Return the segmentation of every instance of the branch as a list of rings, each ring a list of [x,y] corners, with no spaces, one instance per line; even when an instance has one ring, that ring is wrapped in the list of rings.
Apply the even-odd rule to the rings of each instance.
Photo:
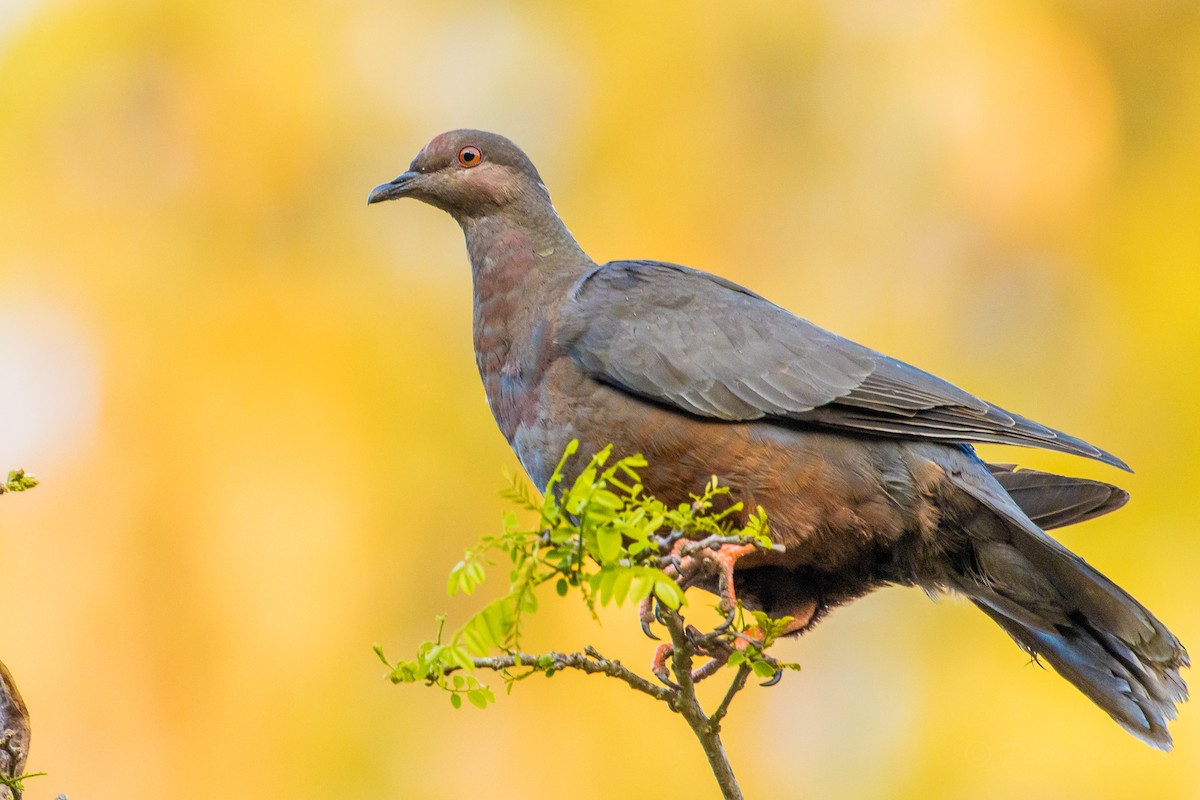
[[[594,647],[586,646],[583,652],[569,653],[553,652],[537,655],[522,653],[471,659],[474,668],[502,672],[519,666],[539,670],[559,670],[572,669],[589,674],[600,674],[619,679],[632,688],[668,705],[686,720],[701,744],[725,800],[742,800],[743,797],[719,737],[720,723],[727,713],[732,699],[746,684],[751,668],[748,664],[741,665],[723,699],[711,717],[705,714],[696,694],[692,666],[698,654],[682,618],[674,611],[668,610],[663,613],[663,621],[671,635],[673,670],[678,680],[678,687],[660,686],[644,678],[617,661],[605,658]],[[445,670],[449,674],[457,669],[452,667]]]
[[[478,658],[471,659],[475,668],[499,672],[519,666],[542,670],[551,669],[555,670],[574,669],[590,674],[601,674],[622,680],[632,688],[660,701],[669,702],[674,694],[672,689],[652,683],[626,667],[620,661],[603,658],[592,646],[586,646],[584,652],[566,653],[552,652],[541,655],[519,653],[502,656]],[[453,672],[451,667],[446,673]]]
[[[444,634],[445,617],[440,617],[437,638],[419,645],[415,659],[391,663],[377,644],[374,649],[396,683],[423,682],[447,692],[452,706],[461,708],[464,700],[482,709],[495,700],[494,693],[472,673],[483,669],[498,674],[508,686],[539,673],[548,675],[567,669],[619,679],[631,688],[662,703],[685,719],[701,746],[725,800],[744,800],[719,735],[734,698],[745,687],[752,673],[774,684],[787,667],[764,652],[778,637],[788,632],[792,617],[777,619],[736,603],[733,587],[733,562],[752,551],[783,552],[783,547],[769,538],[767,517],[762,510],[741,516],[742,504],[717,500],[730,492],[713,478],[691,504],[668,505],[644,492],[637,470],[648,465],[640,455],[606,464],[613,447],[603,448],[571,481],[563,482],[563,467],[578,447],[572,441],[540,500],[516,484],[505,495],[538,516],[535,527],[522,526],[509,514],[501,534],[482,538],[451,571],[448,591],[471,593],[483,582],[493,554],[504,554],[511,563],[508,594],[487,604],[452,634]],[[519,646],[523,619],[537,610],[536,587],[552,582],[561,597],[575,588],[595,617],[596,606],[638,604],[643,630],[654,639],[649,627],[657,618],[669,634],[655,653],[650,670],[660,683],[653,682],[588,646],[580,652],[524,653]],[[718,587],[726,619],[706,632],[684,622],[685,590],[691,585]],[[695,686],[729,666],[733,667],[729,684],[711,716],[705,713]]]
[[[720,732],[720,724],[728,712],[729,707],[734,696],[744,688],[753,669],[747,663],[743,663],[739,668],[724,697],[709,719],[708,725],[714,736]]]
[[[705,714],[696,695],[692,666],[697,651],[689,635],[683,619],[675,610],[666,609],[662,615],[663,623],[670,635],[673,648],[672,658],[674,671],[679,687],[670,705],[685,719],[700,743],[725,800],[743,800],[743,796],[719,736],[719,724],[714,725]],[[733,694],[740,690],[745,683],[745,679],[736,678],[718,709],[723,717]],[[739,677],[745,667],[739,670]]]

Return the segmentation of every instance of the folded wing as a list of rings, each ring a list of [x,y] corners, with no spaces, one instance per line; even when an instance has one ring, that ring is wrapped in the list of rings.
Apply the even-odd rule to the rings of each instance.
[[[1127,465],[1115,456],[1084,441],[992,405],[931,374],[833,334],[722,278],[677,265],[650,261],[618,261],[595,268],[580,281],[563,312],[559,338],[577,364],[598,379],[638,395],[696,415],[727,420],[773,418],[856,432],[951,442],[986,442],[1039,447],[1093,458],[1127,470]]]

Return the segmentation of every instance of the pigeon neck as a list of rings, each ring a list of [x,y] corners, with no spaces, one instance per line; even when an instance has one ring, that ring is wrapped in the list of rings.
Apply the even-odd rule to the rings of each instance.
[[[559,268],[572,262],[590,265],[590,261],[561,220],[548,199],[528,198],[491,214],[459,219],[463,229],[474,276],[476,281],[493,272],[509,273],[510,277],[523,278],[529,271],[551,266]]]
[[[474,298],[474,337],[477,365],[486,388],[489,404],[502,432],[512,442],[520,426],[533,423],[538,405],[539,388],[546,369],[556,357],[553,318],[581,275],[596,265],[581,249],[546,200],[540,217],[524,217],[506,212],[462,220],[472,267]]]

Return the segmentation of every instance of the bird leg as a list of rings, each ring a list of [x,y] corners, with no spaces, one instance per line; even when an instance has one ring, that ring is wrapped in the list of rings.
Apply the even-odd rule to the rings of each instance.
[[[715,537],[699,540],[681,539],[661,542],[663,549],[670,545],[670,551],[661,557],[662,569],[685,589],[702,580],[710,590],[715,579],[720,608],[726,613],[725,619],[706,635],[690,625],[684,630],[695,654],[709,658],[707,662],[691,671],[691,681],[697,682],[717,673],[735,651],[745,651],[751,644],[760,650],[766,636],[756,628],[746,632],[730,632],[737,617],[738,605],[734,579],[735,564],[743,557],[760,549],[757,545],[740,541],[721,541]],[[669,661],[675,650],[671,643],[663,643],[656,648],[651,667],[652,673],[668,687],[679,688],[670,678]],[[653,621],[663,622],[659,605],[652,595],[639,604],[639,618],[643,632],[649,637],[658,640],[649,627]],[[817,610],[815,601],[787,626],[786,634],[797,631],[808,625]],[[776,672],[764,685],[775,685],[783,674],[775,659],[761,654],[761,659],[776,667]]]
[[[720,631],[728,630],[735,620],[737,609],[736,592],[734,586],[734,572],[736,561],[760,548],[755,544],[735,542],[715,542],[708,540],[679,539],[672,541],[673,537],[662,543],[671,545],[670,552],[661,559],[662,569],[685,589],[702,579],[716,577],[720,606],[726,615],[725,620],[713,630]],[[639,618],[643,632],[651,639],[659,639],[651,632],[650,625],[657,619],[661,623],[653,598],[645,598],[639,606]]]
[[[672,689],[678,690],[680,687],[670,679],[670,670],[668,666],[668,662],[674,652],[674,648],[672,644],[668,643],[662,643],[656,649],[652,659],[651,672],[665,685]]]
[[[725,543],[714,546],[698,547],[704,543],[685,540],[675,546],[681,559],[677,570],[680,577],[681,585],[686,586],[701,578],[716,576],[718,580],[718,592],[721,608],[728,616],[736,612],[737,604],[734,582],[734,568],[738,560],[759,548],[753,544],[739,544]],[[732,624],[732,618],[728,618],[722,630]]]

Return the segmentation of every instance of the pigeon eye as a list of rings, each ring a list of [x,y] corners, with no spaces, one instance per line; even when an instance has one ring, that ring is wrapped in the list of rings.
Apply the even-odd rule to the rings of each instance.
[[[477,165],[482,159],[482,153],[477,147],[468,145],[461,148],[458,152],[458,162],[464,167],[472,167]]]

